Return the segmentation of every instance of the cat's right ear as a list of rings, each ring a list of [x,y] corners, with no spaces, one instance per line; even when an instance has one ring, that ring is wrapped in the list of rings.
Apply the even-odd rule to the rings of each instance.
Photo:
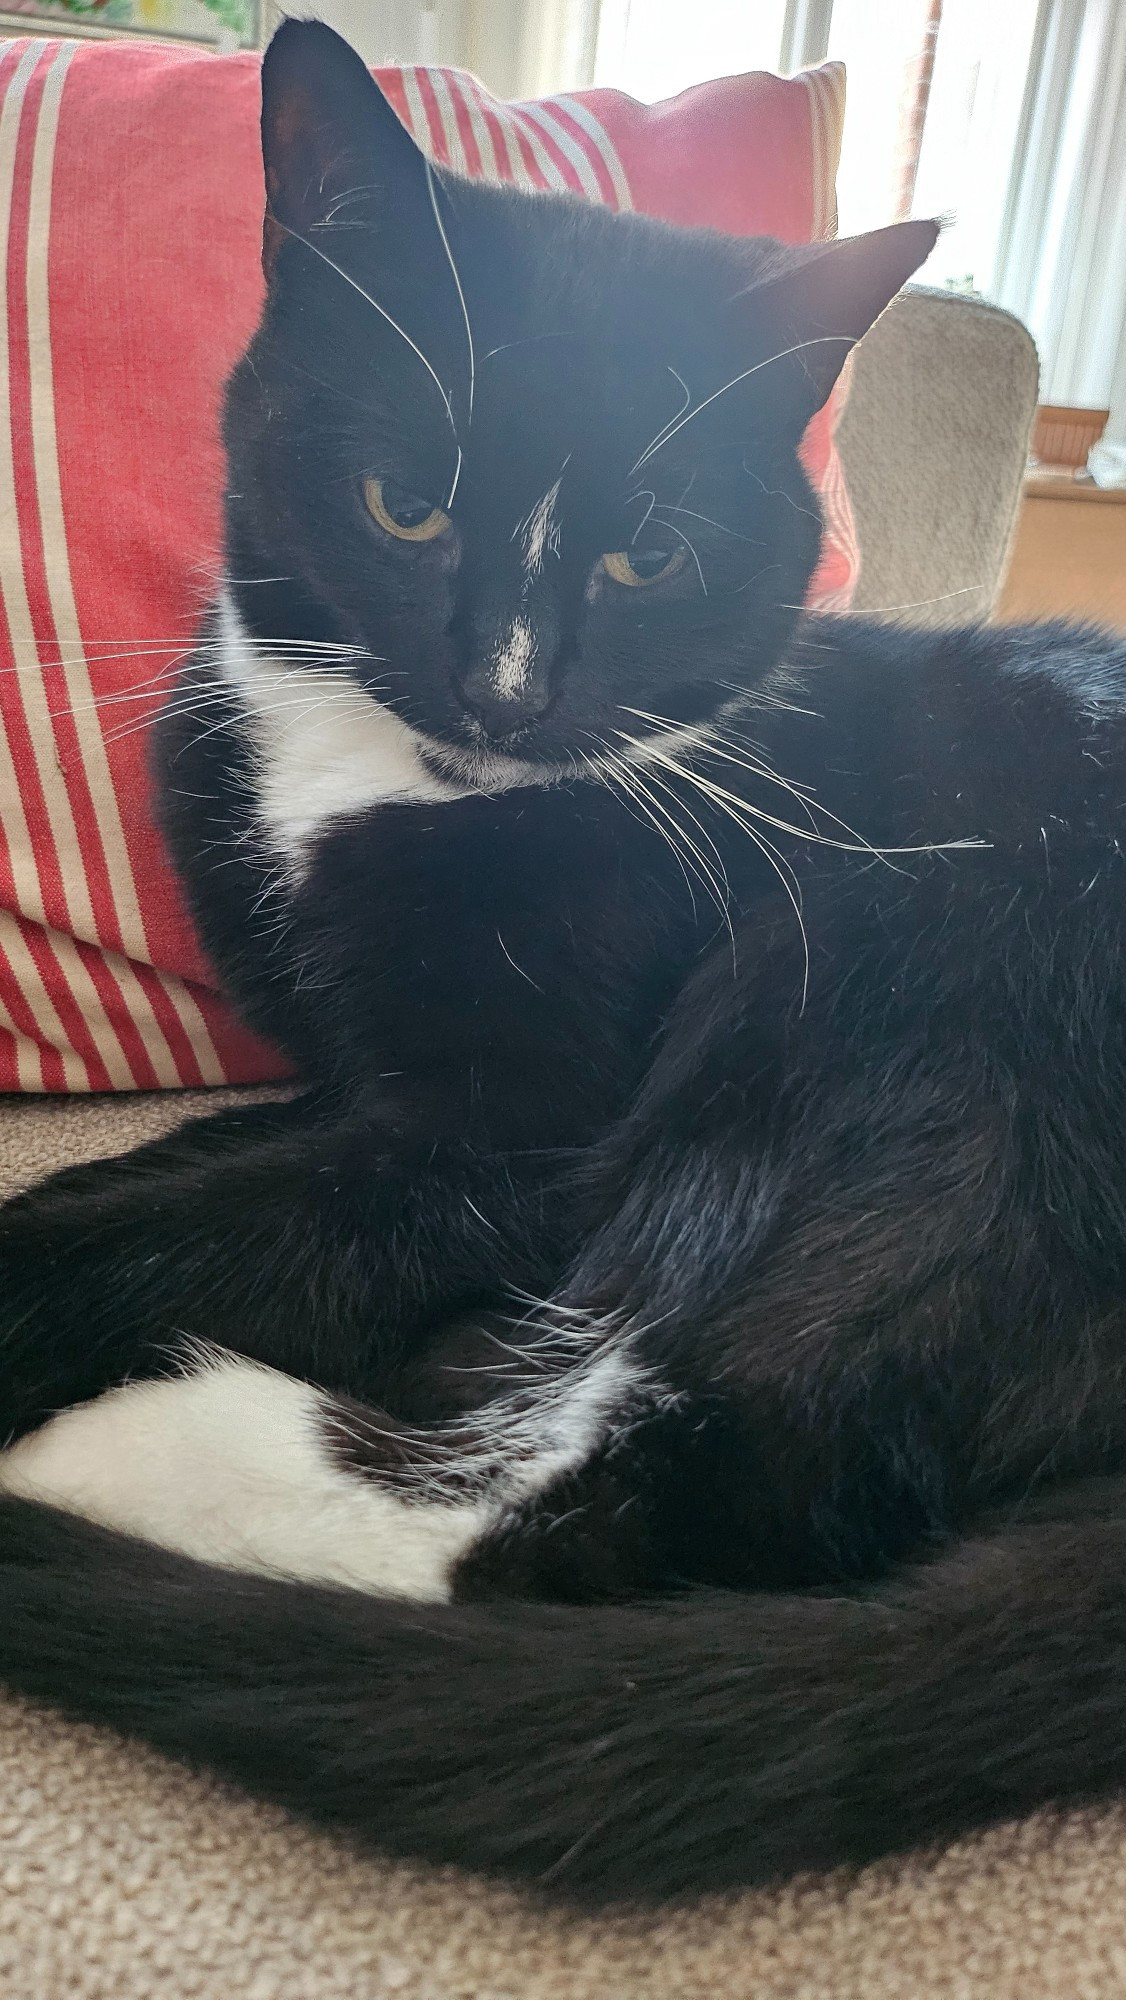
[[[373,208],[399,213],[414,204],[403,201],[406,188],[425,196],[425,158],[360,58],[345,40],[321,22],[287,20],[278,28],[263,57],[261,133],[266,197],[262,263],[268,282],[282,244],[289,236],[307,240],[313,232],[371,221]]]
[[[759,380],[775,417],[799,434],[830,394],[848,354],[934,249],[940,226],[933,220],[910,219],[859,236],[795,247],[771,246],[766,264],[734,302],[743,317],[743,334],[766,351],[761,358],[750,348],[751,375],[769,369]]]

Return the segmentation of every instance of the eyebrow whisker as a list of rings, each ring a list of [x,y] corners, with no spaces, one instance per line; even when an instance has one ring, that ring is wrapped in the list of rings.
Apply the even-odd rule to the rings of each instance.
[[[468,366],[467,429],[472,427],[475,381],[475,355],[471,324],[461,279],[439,208],[437,196],[437,185],[431,164],[428,158],[424,163],[431,206],[457,292],[464,322],[468,349]],[[458,464],[446,508],[452,505],[461,468],[461,455],[459,450]]]
[[[271,213],[271,220],[283,233],[304,246],[355,291],[400,337],[423,365],[438,391],[453,435],[458,455],[450,497],[451,502],[457,485],[462,463],[462,454],[450,398],[431,362],[420,347],[391,314],[342,267],[307,236],[291,228]]]
[[[748,543],[749,545],[761,547],[766,545],[743,534],[710,517],[696,511],[679,506],[671,506],[661,503],[653,510],[661,514],[670,513],[679,513],[700,521],[715,528],[720,532]]]
[[[640,471],[649,459],[691,421],[734,387],[777,362],[816,346],[838,343],[851,347],[855,345],[854,337],[846,335],[825,335],[805,340],[777,352],[731,378],[700,403],[679,416],[646,450],[630,469],[629,478]]]

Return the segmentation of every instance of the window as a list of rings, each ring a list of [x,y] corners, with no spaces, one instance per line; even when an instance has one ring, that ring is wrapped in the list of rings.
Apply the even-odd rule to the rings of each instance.
[[[604,0],[600,10],[594,81],[624,90],[646,102],[653,102],[712,77],[752,69],[777,69],[786,15],[786,0],[692,0],[687,8],[682,0]]]
[[[848,105],[838,187],[841,231],[850,234],[910,213],[941,216],[947,227],[918,281],[973,290],[1011,309],[1031,327],[1040,348],[1044,400],[1112,405],[1111,434],[1126,439],[1126,10],[1119,0],[754,0],[602,0],[594,79],[651,100],[708,77],[744,68],[786,68],[834,57],[848,66]]]

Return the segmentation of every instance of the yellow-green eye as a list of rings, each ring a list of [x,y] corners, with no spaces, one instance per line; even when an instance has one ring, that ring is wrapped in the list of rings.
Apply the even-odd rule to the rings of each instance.
[[[449,517],[444,511],[392,481],[367,476],[363,486],[365,503],[373,519],[388,533],[400,539],[421,542],[437,539],[450,525]]]
[[[681,568],[685,559],[684,549],[656,545],[603,554],[601,560],[605,571],[615,582],[632,587],[643,587],[668,577]]]

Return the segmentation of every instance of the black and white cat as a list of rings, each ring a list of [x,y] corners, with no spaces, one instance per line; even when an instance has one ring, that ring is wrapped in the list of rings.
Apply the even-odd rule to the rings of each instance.
[[[1126,647],[1055,629],[924,634],[799,616],[820,530],[795,448],[850,349],[933,244],[925,222],[806,251],[677,230],[570,201],[463,183],[427,165],[359,62],[327,29],[284,26],[263,67],[267,306],[228,395],[227,583],[158,733],[165,823],[203,935],[248,1020],[291,1052],[305,1085],[292,1101],[223,1112],[120,1160],[65,1172],[0,1211],[0,1678],[403,1851],[507,1870],[594,1893],[669,1893],[866,1856],[1126,1780]]]

